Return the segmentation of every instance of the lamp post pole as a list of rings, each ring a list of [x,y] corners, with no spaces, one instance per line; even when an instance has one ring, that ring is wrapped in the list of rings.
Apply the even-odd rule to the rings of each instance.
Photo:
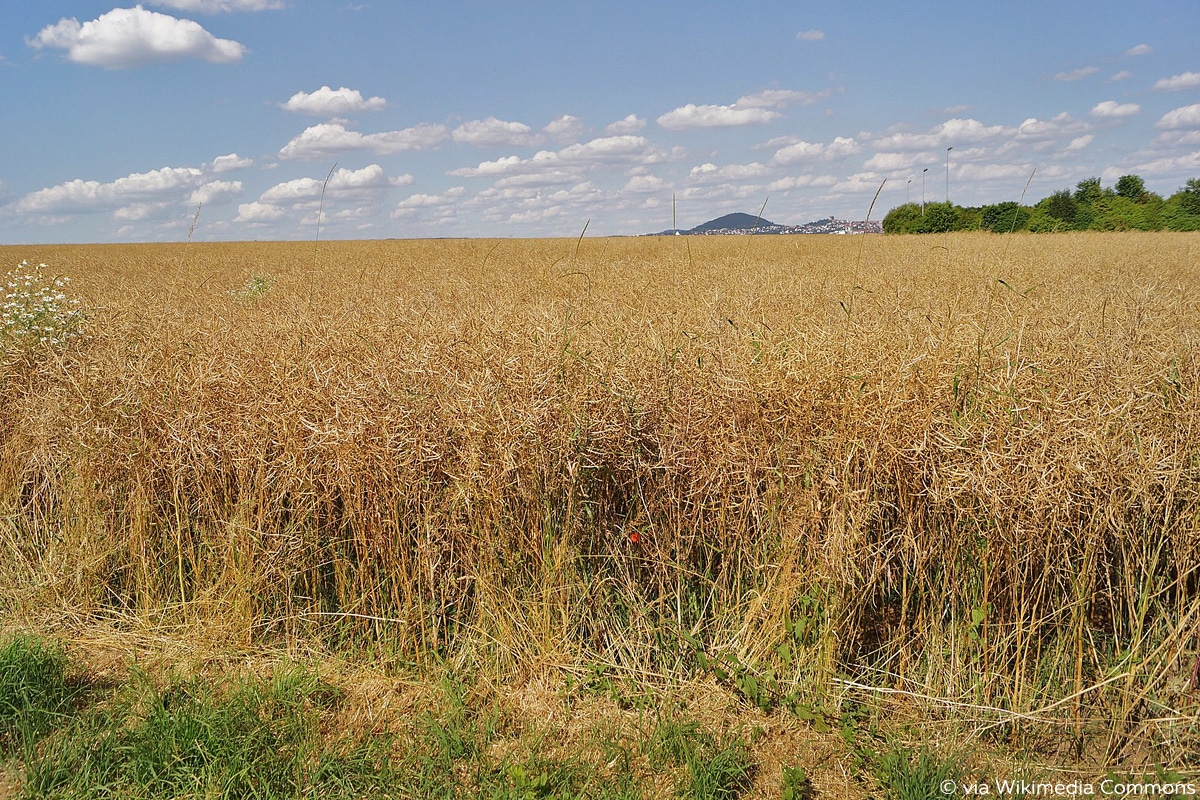
[[[922,175],[922,196],[921,209],[922,215],[924,215],[926,202],[925,201],[926,194],[925,193],[925,183],[926,173],[929,171],[928,168],[924,168]]]
[[[950,161],[950,152],[954,147],[947,147],[946,164],[946,202],[949,206],[949,191]]]

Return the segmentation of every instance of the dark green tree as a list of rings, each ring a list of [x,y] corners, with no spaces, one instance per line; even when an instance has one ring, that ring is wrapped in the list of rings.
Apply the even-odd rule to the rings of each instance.
[[[1119,196],[1109,200],[1105,205],[1102,213],[1098,215],[1096,226],[1102,230],[1111,231],[1142,230],[1147,228],[1142,208],[1130,198]]]
[[[919,231],[922,217],[921,206],[916,203],[907,203],[889,210],[882,223],[884,233],[914,233]]]
[[[1165,227],[1175,231],[1193,231],[1200,230],[1200,179],[1189,179],[1181,189],[1164,202],[1162,216]]]
[[[1188,180],[1178,193],[1180,206],[1185,213],[1193,215],[1200,216],[1200,179],[1194,178]]]
[[[1103,197],[1103,192],[1100,180],[1097,176],[1079,182],[1073,197],[1078,204],[1091,205],[1100,201]]]
[[[1093,177],[1079,182],[1074,191],[1059,190],[1030,208],[1010,201],[982,207],[961,207],[948,203],[929,203],[924,208],[912,202],[892,209],[883,220],[884,231],[890,233],[933,233],[981,229],[1002,232],[1013,230],[1048,232],[1065,230],[1162,230],[1189,231],[1200,230],[1200,178],[1191,179],[1168,199],[1146,189],[1143,179],[1136,175],[1125,175],[1118,180],[1114,188],[1104,189],[1099,178]]]
[[[931,203],[926,205],[925,213],[918,232],[929,233],[940,233],[955,230],[958,220],[958,210],[950,203]]]
[[[954,230],[959,231],[981,230],[982,226],[981,221],[982,209],[978,207],[959,207],[955,207],[957,213]]]
[[[1117,195],[1137,202],[1142,202],[1146,197],[1147,193],[1143,179],[1136,175],[1131,174],[1122,176],[1118,179],[1115,185],[1115,190]]]
[[[1096,215],[1089,204],[1078,204],[1075,216],[1071,222],[1072,229],[1077,230],[1091,230],[1096,224]]]
[[[1001,203],[982,207],[980,227],[996,232],[1003,233],[1019,230],[1025,230],[1030,217],[1029,210],[1021,207],[1017,202],[1007,201]]]
[[[1044,201],[1044,209],[1047,216],[1070,225],[1074,220],[1077,210],[1077,203],[1069,190],[1061,190],[1054,193]]]
[[[1037,233],[1044,233],[1059,232],[1071,229],[1070,223],[1051,217],[1044,210],[1044,201],[1032,209],[1029,221],[1026,226],[1029,231]]]

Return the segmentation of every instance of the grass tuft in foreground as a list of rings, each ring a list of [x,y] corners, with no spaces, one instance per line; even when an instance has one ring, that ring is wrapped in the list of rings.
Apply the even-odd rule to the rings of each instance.
[[[564,740],[565,728],[539,719],[448,674],[426,681],[417,702],[361,715],[361,699],[319,677],[316,670],[281,660],[266,679],[236,671],[185,675],[169,672],[158,676],[131,666],[122,679],[78,697],[76,714],[55,716],[48,724],[26,727],[25,746],[8,754],[22,798],[355,798],[359,797],[527,799],[549,797],[627,800],[649,796],[729,800],[746,795],[762,769],[745,735],[711,719],[704,723],[669,701],[635,716],[605,714]],[[21,637],[28,652],[55,654],[57,667],[25,675],[26,695],[53,696],[67,671],[80,671],[40,639]],[[800,799],[812,790],[802,767],[785,770],[780,785]],[[388,689],[388,702],[399,697]]]
[[[68,676],[68,662],[62,651],[38,638],[26,635],[4,638],[0,644],[0,756],[26,751],[42,736],[65,722],[72,713],[72,705],[79,692]]]
[[[335,708],[338,696],[312,673],[295,666],[282,669],[271,681],[239,680],[222,689],[195,678],[171,680],[160,689],[145,673],[119,688],[117,694],[44,741],[37,754],[27,758],[24,791],[28,797],[268,798],[361,796],[364,791],[384,785],[389,778],[388,739],[354,742],[335,738],[327,742],[320,732],[321,716]]]

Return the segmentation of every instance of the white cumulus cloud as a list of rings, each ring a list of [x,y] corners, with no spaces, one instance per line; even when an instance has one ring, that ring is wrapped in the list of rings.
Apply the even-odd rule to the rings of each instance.
[[[1194,104],[1171,110],[1162,116],[1156,124],[1159,128],[1171,130],[1200,128],[1200,104]]]
[[[253,160],[249,158],[243,158],[234,153],[223,156],[220,156],[214,159],[211,164],[211,170],[215,173],[220,173],[247,168],[253,165]]]
[[[631,135],[619,135],[594,139],[584,143],[572,144],[558,151],[540,151],[530,158],[523,159],[517,156],[510,156],[480,163],[477,167],[457,169],[446,173],[451,176],[464,177],[483,177],[515,175],[569,173],[572,168],[608,169],[656,163],[662,159],[662,154],[643,137]]]
[[[891,172],[908,169],[922,162],[922,156],[916,154],[906,153],[882,152],[876,154],[864,162],[864,168],[874,171]]]
[[[533,132],[531,127],[523,123],[499,120],[492,115],[483,120],[475,120],[463,123],[450,134],[454,141],[482,147],[507,146],[523,146],[539,144],[544,141],[544,137]]]
[[[1086,135],[1075,138],[1067,145],[1066,150],[1072,152],[1084,149],[1091,144],[1095,137],[1091,134],[1086,134]]]
[[[834,141],[827,145],[820,143],[813,143],[801,140],[792,142],[776,151],[771,162],[778,165],[788,165],[800,162],[822,159],[829,160],[855,154],[861,151],[861,144],[851,137],[835,137]]]
[[[463,203],[464,208],[478,209],[485,220],[497,222],[522,223],[537,223],[561,219],[570,220],[572,224],[586,214],[586,209],[595,209],[598,203],[609,199],[601,189],[590,181],[583,181],[570,187],[551,191],[544,191],[533,188],[486,189]]]
[[[578,183],[584,180],[587,170],[578,166],[550,166],[539,167],[539,171],[513,174],[502,177],[495,181],[492,188],[501,189],[514,189],[534,187],[547,187]]]
[[[798,176],[789,176],[777,180],[767,185],[766,189],[771,192],[782,191],[788,191],[799,188],[818,187],[831,187],[837,184],[837,178],[830,175],[815,176],[811,175],[802,175]]]
[[[14,204],[15,210],[22,214],[58,214],[85,213],[108,210],[132,204],[183,200],[181,192],[194,190],[204,182],[204,173],[199,169],[184,167],[180,168],[167,168],[129,175],[107,183],[77,179],[29,193]]]
[[[278,221],[284,217],[287,212],[277,206],[257,201],[250,203],[238,205],[238,215],[234,221],[243,223],[260,224]]]
[[[279,152],[280,158],[305,160],[324,159],[357,150],[365,150],[381,156],[406,151],[432,149],[441,145],[447,137],[447,128],[442,125],[424,123],[408,129],[372,134],[364,134],[349,130],[340,122],[330,122],[311,126],[287,143]]]
[[[439,195],[424,194],[420,193],[412,195],[398,203],[397,208],[418,208],[447,205],[455,202],[466,194],[465,186],[452,187]]]
[[[782,117],[781,113],[765,108],[736,108],[732,106],[686,104],[662,115],[657,120],[659,125],[670,130],[683,130],[699,128],[728,127],[767,123]]]
[[[161,217],[165,214],[172,204],[167,202],[160,202],[156,203],[134,203],[128,206],[113,211],[113,220],[125,222],[137,222]]]
[[[103,209],[106,204],[102,196],[107,193],[102,190],[102,183],[92,180],[75,179],[54,186],[45,188],[29,193],[16,202],[15,209],[19,213],[25,214],[44,213],[84,213]]]
[[[344,87],[334,90],[324,84],[313,93],[297,92],[285,103],[281,104],[282,108],[287,111],[331,118],[355,112],[380,110],[386,107],[386,100],[379,96],[364,98],[360,91]]]
[[[800,140],[792,142],[776,151],[772,161],[778,164],[791,164],[807,160],[814,160],[823,156],[825,148],[823,144]]]
[[[825,31],[818,29],[802,30],[796,34],[796,39],[804,41],[821,41],[825,39]]]
[[[208,205],[224,203],[242,194],[243,190],[243,185],[241,181],[209,181],[194,191],[188,199],[188,204],[203,204]]]
[[[1040,120],[1036,118],[1028,118],[1018,126],[1016,133],[1018,139],[1038,141],[1052,139],[1083,132],[1087,130],[1089,124],[1076,120],[1068,112],[1063,112],[1048,120]]]
[[[1176,91],[1200,87],[1200,72],[1187,72],[1158,80],[1152,88],[1157,91]]]
[[[757,162],[746,164],[732,164],[719,167],[711,163],[705,163],[692,168],[687,179],[688,183],[695,185],[701,185],[762,179],[770,175],[772,171],[766,166]]]
[[[1137,172],[1141,174],[1163,175],[1172,174],[1180,175],[1181,179],[1185,176],[1190,177],[1200,170],[1200,149],[1193,152],[1176,156],[1170,156],[1136,165]]]
[[[631,135],[619,135],[592,139],[588,142],[570,145],[557,152],[556,159],[564,164],[622,163],[650,163],[659,160],[657,153],[644,137]]]
[[[665,191],[668,187],[662,178],[654,175],[637,175],[630,178],[623,190],[624,192],[635,193],[655,193]]]
[[[1141,111],[1140,105],[1132,103],[1121,104],[1115,101],[1109,100],[1099,103],[1091,109],[1091,115],[1098,118],[1123,118],[1135,115]]]
[[[333,218],[358,218],[373,215],[390,187],[410,185],[414,176],[405,175],[389,179],[380,164],[372,164],[359,170],[338,169],[327,179],[305,177],[279,183],[263,192],[257,201],[240,205],[236,222],[258,224],[277,221],[287,216],[289,210],[315,212],[323,201],[326,212]],[[350,204],[350,208],[336,209],[337,204]]]
[[[876,146],[883,150],[896,150],[900,151],[930,149],[976,143],[1014,134],[1017,130],[1002,125],[988,126],[974,119],[965,119],[953,118],[923,133],[895,133],[887,135],[875,141]]]
[[[1139,44],[1125,51],[1125,56],[1136,56],[1148,54],[1154,51],[1150,45],[1144,44]]]
[[[55,24],[44,28],[34,37],[25,41],[34,49],[53,48],[65,50],[68,59],[77,63],[113,69],[125,68],[177,60],[198,59],[220,64],[240,62],[248,49],[236,41],[216,38],[196,22],[146,10],[139,5],[130,9],[116,8],[93,20],[81,23],[75,18],[64,18]]]
[[[1161,134],[1156,138],[1160,142],[1168,145],[1187,146],[1200,146],[1200,129],[1175,134],[1173,132]]]
[[[435,219],[444,219],[453,215],[454,208],[466,194],[466,187],[454,186],[439,194],[430,194],[420,193],[414,194],[399,202],[390,215],[392,219],[403,219],[419,216]]]
[[[646,121],[635,114],[629,114],[624,118],[608,125],[605,129],[605,132],[611,134],[637,134],[646,127]]]
[[[568,114],[564,114],[547,124],[542,130],[555,141],[562,142],[576,140],[582,135],[585,129],[584,122],[581,118]]]
[[[323,191],[330,197],[347,194],[367,192],[374,193],[383,191],[392,185],[381,166],[376,163],[359,170],[338,169],[330,176],[327,184],[323,179],[309,178],[301,178],[277,184],[264,192],[260,198],[260,202],[272,205],[292,204],[319,198]]]
[[[834,138],[832,142],[825,147],[825,159],[832,159],[861,152],[862,148],[861,144],[852,137],[839,137]]]
[[[481,162],[476,168],[462,168],[451,171],[449,175],[460,177],[483,177],[506,174],[514,171],[526,162],[518,156],[513,155],[490,161]]]
[[[731,127],[768,123],[783,116],[777,109],[793,103],[808,105],[829,95],[828,91],[818,93],[787,90],[765,90],[739,98],[731,105],[697,104],[686,104],[662,115],[657,120],[659,125],[669,130],[684,130],[702,128]]]

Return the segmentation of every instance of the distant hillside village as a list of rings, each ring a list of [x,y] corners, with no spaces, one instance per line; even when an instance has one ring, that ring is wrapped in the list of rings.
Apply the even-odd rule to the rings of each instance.
[[[882,223],[877,221],[857,221],[841,220],[831,217],[795,226],[777,224],[753,215],[744,213],[733,213],[712,220],[690,229],[672,229],[648,235],[654,236],[705,235],[752,235],[829,234],[846,234],[883,233]]]

